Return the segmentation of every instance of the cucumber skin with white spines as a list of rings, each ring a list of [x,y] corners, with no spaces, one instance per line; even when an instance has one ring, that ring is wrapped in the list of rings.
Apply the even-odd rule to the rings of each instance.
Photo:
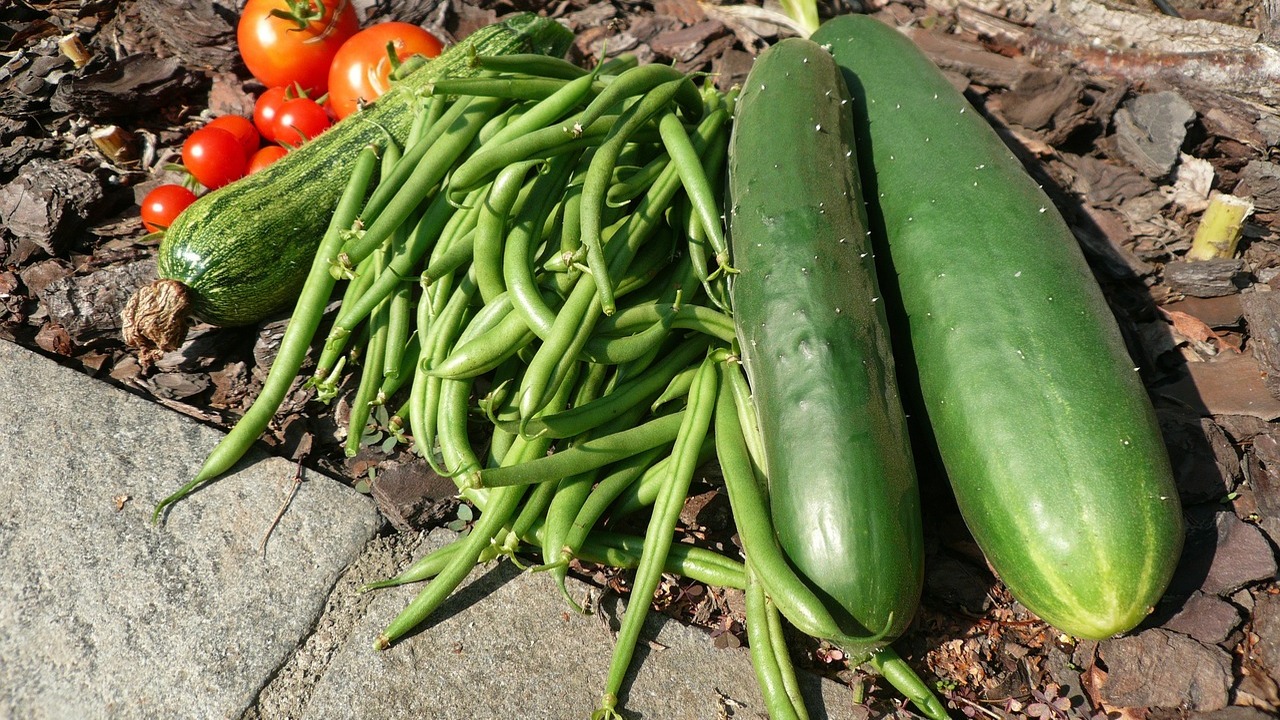
[[[412,120],[412,98],[439,76],[474,74],[469,54],[508,54],[531,51],[560,56],[567,50],[573,34],[553,20],[525,14],[479,29],[398,83],[374,103],[338,123],[264,169],[199,198],[181,214],[165,232],[157,256],[158,277],[181,281],[190,291],[194,316],[220,326],[249,325],[284,307],[296,297],[359,152],[368,145],[386,145],[388,134],[403,143]]]
[[[994,131],[909,38],[866,16],[844,16],[828,21],[811,38],[828,49],[843,69],[851,93],[862,168],[883,265],[882,277],[890,277],[910,354],[899,348],[898,359],[912,359],[929,425],[964,519],[996,572],[1020,602],[1060,630],[1083,638],[1104,638],[1137,626],[1164,593],[1179,558],[1183,534],[1180,505],[1167,454],[1151,403],[1109,308],[1067,224]]]
[[[794,566],[818,591],[848,636],[872,636],[885,630],[885,642],[902,633],[915,615],[923,578],[922,535],[918,493],[905,418],[899,401],[887,324],[868,240],[858,177],[849,157],[854,145],[846,93],[839,71],[825,51],[807,40],[789,39],[776,44],[756,59],[737,104],[729,161],[729,236],[732,254],[732,308],[765,450],[771,511],[780,544]]]

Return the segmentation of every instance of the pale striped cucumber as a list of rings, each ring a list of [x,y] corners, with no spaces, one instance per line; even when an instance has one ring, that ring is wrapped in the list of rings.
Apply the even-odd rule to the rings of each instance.
[[[1061,630],[1084,638],[1102,638],[1136,627],[1162,595],[1180,555],[1183,519],[1166,452],[1148,396],[1103,296],[1071,232],[1049,200],[982,117],[913,43],[895,30],[866,16],[843,16],[825,23],[813,36],[841,64],[851,91],[861,165],[883,262],[897,282],[885,284],[911,354],[898,353],[917,378],[930,426],[965,521],[990,562],[1018,601]]]

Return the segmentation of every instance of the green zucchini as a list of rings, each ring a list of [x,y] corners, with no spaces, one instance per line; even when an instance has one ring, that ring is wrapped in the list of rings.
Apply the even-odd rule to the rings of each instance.
[[[572,33],[555,21],[525,13],[480,29],[397,83],[382,98],[344,120],[265,169],[204,196],[184,211],[165,233],[157,255],[158,282],[143,289],[126,310],[126,339],[144,349],[173,349],[185,336],[187,315],[222,326],[251,324],[284,307],[296,297],[338,198],[360,150],[369,144],[385,144],[388,135],[403,143],[412,120],[414,103],[438,77],[474,74],[474,56],[533,52],[562,56],[572,42]]]
[[[757,58],[739,98],[729,152],[729,232],[733,268],[731,296],[736,329],[762,436],[771,513],[782,550],[828,606],[845,636],[888,641],[900,634],[913,619],[923,583],[922,536],[918,491],[905,419],[899,399],[885,315],[869,246],[858,175],[847,157],[853,150],[853,131],[844,83],[829,54],[813,43],[798,38],[781,41]],[[875,645],[849,648],[853,653],[874,649]]]
[[[1137,626],[1161,596],[1178,561],[1183,535],[1179,500],[1152,406],[1103,296],[1067,224],[991,127],[915,45],[895,30],[866,16],[843,16],[827,22],[811,38],[831,51],[849,86],[862,166],[884,278],[895,277],[891,311],[900,316],[910,356],[899,347],[898,358],[914,360],[914,367],[899,374],[917,376],[923,408],[962,515],[992,566],[1018,601],[1063,632],[1086,638],[1104,638]]]

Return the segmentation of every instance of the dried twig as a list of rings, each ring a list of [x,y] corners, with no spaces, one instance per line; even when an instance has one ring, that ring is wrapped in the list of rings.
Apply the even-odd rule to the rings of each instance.
[[[291,486],[287,495],[282,502],[277,512],[269,524],[263,535],[259,548],[261,553],[265,558],[266,550],[266,546],[270,536],[280,521],[295,496],[302,482],[302,460],[304,456],[300,454],[296,467]]]

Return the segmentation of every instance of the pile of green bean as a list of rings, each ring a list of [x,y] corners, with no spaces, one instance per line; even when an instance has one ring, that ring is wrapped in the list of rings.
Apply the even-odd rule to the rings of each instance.
[[[407,139],[363,152],[333,218],[258,400],[189,484],[161,503],[156,512],[228,469],[263,431],[299,372],[339,280],[341,301],[309,381],[320,400],[333,400],[351,365],[359,364],[345,450],[356,454],[373,406],[396,406],[392,422],[409,428],[415,450],[481,512],[468,535],[426,556],[397,577],[366,586],[370,589],[432,579],[375,643],[384,649],[425,620],[461,583],[478,562],[533,549],[563,590],[570,561],[575,558],[636,571],[597,718],[613,718],[650,601],[664,572],[747,591],[747,639],[771,718],[806,717],[782,634],[781,616],[811,636],[840,641],[838,626],[808,585],[791,570],[773,535],[748,389],[734,355],[735,334],[725,282],[730,274],[720,198],[734,98],[664,65],[641,66],[623,57],[589,71],[547,56],[476,57],[485,71],[476,78],[439,80],[420,103]],[[718,456],[748,563],[673,541],[678,518],[698,466]],[[922,708],[936,708],[936,700],[904,662],[886,648],[870,660]],[[602,530],[606,521],[648,509],[649,519],[643,539]]]

